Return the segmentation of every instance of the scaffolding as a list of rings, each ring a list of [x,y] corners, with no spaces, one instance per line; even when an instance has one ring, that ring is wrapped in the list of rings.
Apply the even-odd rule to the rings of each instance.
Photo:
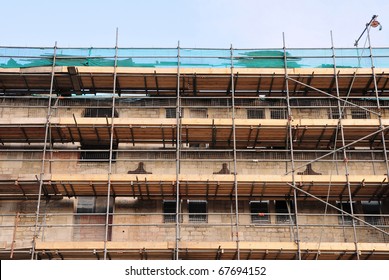
[[[331,35],[331,49],[287,49],[284,41],[282,49],[198,49],[181,47],[161,49],[119,48],[116,40],[115,48],[42,48],[0,47],[0,198],[4,203],[1,220],[3,246],[0,250],[0,259],[383,259],[389,259],[389,167],[386,147],[389,129],[389,49],[367,47],[352,49],[335,49]]]

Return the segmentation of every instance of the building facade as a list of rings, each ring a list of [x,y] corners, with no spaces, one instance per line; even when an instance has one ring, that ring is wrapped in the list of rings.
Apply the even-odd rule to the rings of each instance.
[[[348,49],[273,49],[253,50],[231,49],[141,49],[127,48],[97,49],[1,47],[0,55],[0,259],[389,259],[389,171],[387,147],[389,139],[389,50],[364,48]]]

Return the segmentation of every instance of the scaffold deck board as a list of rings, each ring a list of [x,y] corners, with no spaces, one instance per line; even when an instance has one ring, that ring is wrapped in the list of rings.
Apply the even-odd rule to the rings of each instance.
[[[114,67],[55,67],[55,85],[52,92],[68,95],[74,93],[93,94],[97,92],[112,92]],[[146,88],[150,95],[167,95],[174,96],[177,84],[177,68],[140,68],[134,67],[122,68],[117,69],[117,90],[123,93],[135,93],[144,92]],[[181,68],[180,73],[180,89],[188,95],[194,95],[215,96],[228,93],[229,89],[231,72],[230,68]],[[234,68],[233,73],[240,80],[235,89],[235,94],[243,96],[254,96],[261,92],[266,92],[270,95],[275,96],[285,95],[285,70],[268,68]],[[28,94],[32,91],[42,91],[47,93],[50,89],[52,67],[36,67],[23,69],[0,69],[0,82],[3,86],[3,91],[8,92],[29,89]],[[289,80],[289,85],[297,86],[290,94],[317,96],[322,94],[313,90],[315,88],[332,92],[332,82],[334,75],[334,69],[296,69],[287,69]],[[370,68],[362,69],[338,69],[338,84],[341,96],[347,95],[351,84],[354,94],[366,96],[374,96],[374,86],[370,81],[372,73]],[[388,69],[380,69],[376,68],[377,86],[382,95],[387,95],[387,77]],[[304,84],[296,85],[295,79]]]
[[[106,247],[108,259],[173,259],[173,253],[175,250],[175,242],[114,242],[110,241],[106,242],[89,242],[85,241],[79,242],[45,242],[37,241],[35,248],[40,259],[102,259]],[[237,243],[233,241],[227,242],[216,242],[179,242],[179,253],[180,259],[213,259],[232,260],[237,258]],[[296,242],[257,242],[239,241],[239,248],[241,259],[268,259],[272,260],[279,259],[296,259],[296,256],[298,248]],[[302,259],[317,259],[321,260],[346,259],[356,259],[354,243],[319,242],[300,242],[299,246],[302,253]],[[389,244],[385,243],[357,243],[358,247],[358,252],[361,259],[378,259],[389,260]],[[17,248],[14,253],[14,258],[29,258],[27,253],[20,251],[20,254]],[[9,251],[2,251],[0,254],[3,260],[9,258]]]
[[[114,122],[114,140],[123,143],[162,143],[166,141],[174,143],[176,139],[176,119],[121,118],[116,118]],[[51,141],[56,142],[109,143],[111,131],[111,119],[101,118],[51,118],[50,123]],[[250,119],[235,119],[236,133],[236,147],[241,148],[246,148],[253,142],[256,146],[273,147],[284,146],[288,138],[287,120],[269,119],[254,120]],[[215,147],[232,147],[232,119],[210,119],[182,118],[181,123],[181,141],[188,143],[210,143]],[[338,120],[328,119],[294,119],[290,121],[294,136],[294,142],[306,148],[325,148],[334,145],[335,140],[338,147],[342,144],[340,132],[337,139],[333,138],[338,128]],[[40,118],[0,118],[0,137],[3,143],[13,142],[18,143],[44,143],[46,119]],[[378,146],[382,145],[376,135],[380,133],[380,123],[378,119],[347,119],[342,121],[346,146],[352,143],[354,147],[370,147],[372,138],[377,138]],[[389,119],[382,119],[383,131],[389,130]],[[258,133],[251,133],[252,128],[260,127]]]
[[[139,197],[143,199],[173,199],[176,194],[176,175],[150,174],[112,174],[109,178],[108,174],[46,174],[43,178],[43,195],[51,197],[96,196],[107,196],[108,179],[110,180],[111,196]],[[235,194],[234,175],[199,175],[181,174],[177,177],[180,181],[180,196],[184,198],[211,199],[228,199]],[[293,179],[291,174],[287,175],[237,175],[238,193],[238,199],[279,199],[292,195],[292,189]],[[295,175],[296,188],[301,189],[297,194],[297,199],[311,199],[313,198],[302,191],[323,199],[328,197],[332,200],[338,200],[347,194],[347,178],[343,175]],[[389,188],[386,179],[386,175],[348,175],[353,200],[385,199],[389,197]],[[32,199],[38,197],[40,181],[37,175],[19,174],[10,175],[4,174],[0,176],[0,198],[5,199],[29,197]]]

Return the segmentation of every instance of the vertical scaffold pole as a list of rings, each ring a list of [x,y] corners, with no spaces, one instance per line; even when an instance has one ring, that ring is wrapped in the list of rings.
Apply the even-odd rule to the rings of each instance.
[[[335,83],[338,110],[339,114],[338,124],[338,128],[340,131],[341,138],[343,147],[346,145],[345,141],[345,137],[343,123],[342,121],[343,117],[343,111],[341,107],[340,98],[339,86],[338,79],[336,63],[336,55],[333,40],[333,36],[332,31],[330,32],[331,38],[331,46],[332,52],[333,64]],[[348,160],[347,153],[345,148],[343,148],[343,155],[344,161],[346,181],[347,188],[348,192],[348,196],[350,208],[350,213],[354,218],[354,212],[352,200],[351,187],[349,179],[349,173]],[[352,221],[355,249],[357,258],[359,261],[359,257],[358,242],[356,228],[356,222],[353,217]]]
[[[104,250],[104,260],[106,260],[108,255],[108,251],[107,244],[109,238],[110,218],[111,215],[110,210],[111,185],[112,167],[113,150],[114,132],[114,121],[115,111],[116,93],[117,77],[118,43],[118,28],[116,28],[115,52],[114,62],[113,75],[113,79],[112,102],[111,120],[110,137],[109,160],[108,178],[107,187],[107,203],[106,212],[105,227]],[[118,141],[118,139],[115,140]]]
[[[370,23],[368,23],[366,29],[369,48],[369,53],[371,64],[371,69],[373,78],[374,90],[376,99],[380,129],[384,128],[382,121],[382,111],[380,103],[380,100],[378,92],[378,87],[376,75],[375,66],[373,55],[372,44],[371,46],[370,29]],[[381,139],[383,147],[384,157],[386,166],[386,170],[387,180],[389,183],[389,168],[388,157],[386,147],[385,137],[385,133],[383,130],[381,133]]]
[[[180,170],[180,163],[181,129],[181,111],[180,88],[180,43],[178,40],[177,49],[177,83],[176,96],[177,94],[176,101],[176,234],[175,232],[176,237],[174,257],[177,261],[179,258],[179,243],[181,238],[180,233],[180,217],[181,219],[180,210],[181,210],[180,203],[180,182],[179,178]]]
[[[236,245],[237,251],[236,258],[240,261],[240,246],[239,241],[240,243],[239,228],[239,208],[238,193],[237,170],[237,165],[236,136],[235,113],[235,90],[234,73],[233,52],[233,48],[231,44],[230,48],[231,74],[231,94],[232,116],[232,121],[233,143],[233,150],[234,172],[234,186],[235,198],[234,196],[235,202],[235,213],[236,219],[235,223],[236,237]]]
[[[38,228],[40,209],[42,192],[44,181],[45,168],[47,148],[48,136],[51,140],[51,134],[49,137],[50,126],[51,114],[52,114],[51,110],[52,96],[54,83],[55,69],[56,62],[57,46],[57,42],[55,42],[53,53],[53,58],[51,75],[49,95],[48,104],[48,108],[46,118],[45,128],[44,145],[42,155],[42,161],[41,170],[39,178],[39,186],[37,206],[36,213],[34,231],[32,243],[31,259],[34,260],[36,240],[38,232]]]
[[[378,93],[378,85],[376,76],[375,65],[373,56],[373,52],[371,43],[370,32],[370,26],[367,26],[367,36],[369,47],[369,51],[371,64],[371,68],[373,77],[375,96],[376,96],[377,107],[379,115],[378,115],[380,127],[380,130],[384,128],[382,121],[382,111],[380,103],[380,99]],[[387,181],[389,181],[389,167],[387,151],[386,146],[385,132],[383,130],[381,133],[381,139],[383,147],[383,150],[386,168]],[[379,202],[380,208],[381,206],[381,202]],[[386,236],[384,234],[384,241]],[[369,25],[371,24],[366,24]]]
[[[291,159],[292,177],[292,183],[294,187],[296,186],[295,179],[295,164],[294,159],[293,138],[292,125],[291,123],[293,119],[290,103],[289,82],[287,63],[287,57],[285,39],[285,35],[283,32],[283,50],[284,54],[283,57],[284,61],[285,81],[285,87],[287,96],[286,96],[288,115],[287,121],[289,142]],[[295,219],[296,234],[295,235],[295,242],[297,245],[297,254],[296,259],[301,260],[300,236],[299,231],[298,207],[297,200],[297,193],[296,188],[293,188],[293,192]]]

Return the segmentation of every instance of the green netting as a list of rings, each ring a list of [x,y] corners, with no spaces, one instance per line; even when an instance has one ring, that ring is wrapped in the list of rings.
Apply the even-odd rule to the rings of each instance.
[[[228,68],[232,66],[239,68],[284,68],[285,59],[288,68],[334,68],[334,61],[332,55],[332,49],[289,49],[285,52],[281,49],[260,49],[256,50],[238,49],[215,49],[165,48],[154,49],[125,48],[117,50],[117,67],[151,67],[156,68],[177,67],[178,63],[182,67]],[[56,66],[114,66],[116,49],[112,48],[56,48]],[[53,65],[54,48],[28,48],[0,47],[0,68],[23,68],[49,66]],[[339,68],[371,67],[370,50],[366,49],[335,49],[335,64]],[[389,49],[385,48],[373,49],[375,67],[389,68]]]
[[[235,67],[246,68],[284,68],[284,52],[280,50],[255,50],[257,51],[239,52],[237,58],[233,59],[233,63]],[[298,62],[302,58],[293,57],[286,51],[287,63],[288,68],[301,68]]]

